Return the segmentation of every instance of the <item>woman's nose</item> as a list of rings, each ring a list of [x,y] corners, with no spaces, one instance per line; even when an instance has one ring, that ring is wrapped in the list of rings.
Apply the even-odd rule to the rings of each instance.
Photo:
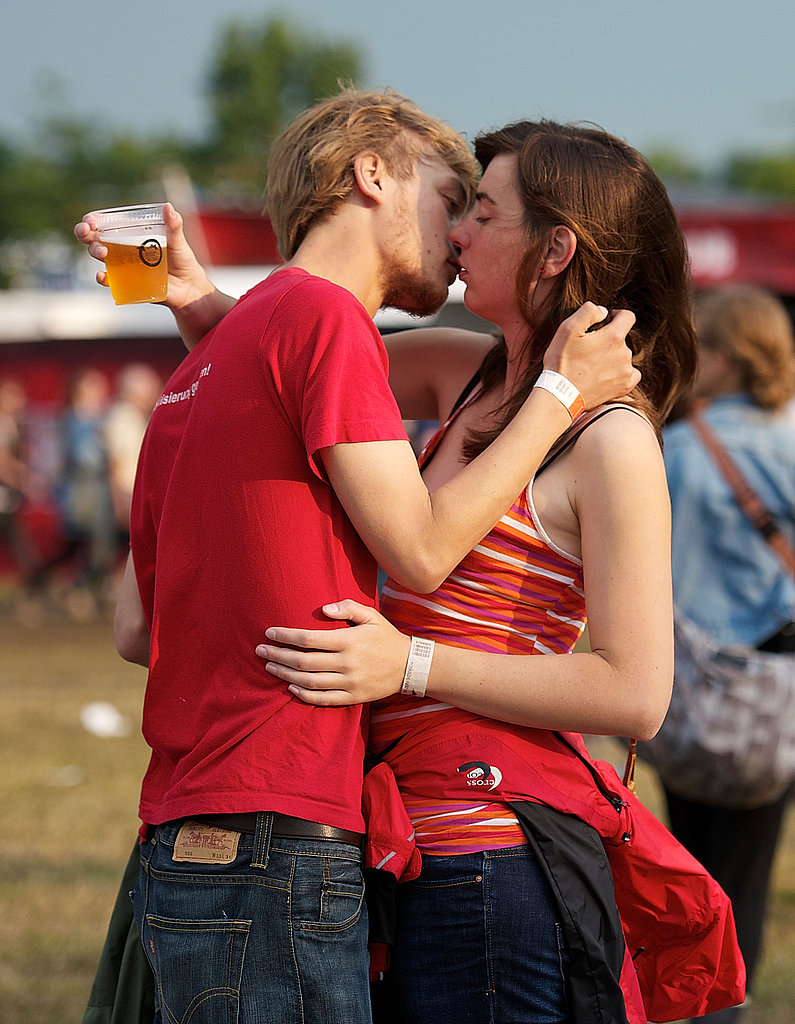
[[[465,220],[462,220],[451,228],[448,232],[448,239],[459,253],[466,248],[468,241],[468,235],[465,229]]]

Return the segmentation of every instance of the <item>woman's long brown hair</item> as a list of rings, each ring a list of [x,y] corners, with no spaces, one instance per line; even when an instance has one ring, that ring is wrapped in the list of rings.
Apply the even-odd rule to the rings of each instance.
[[[588,299],[609,309],[628,308],[637,318],[628,340],[643,380],[627,400],[644,410],[658,433],[678,397],[687,389],[695,373],[697,348],[692,320],[689,266],[684,237],[663,184],[642,155],[622,141],[598,128],[543,122],[520,122],[476,138],[475,154],[484,170],[495,156],[506,153],[517,155],[518,187],[525,214],[527,247],[517,275],[516,290],[527,326],[525,371],[520,385],[496,412],[494,425],[487,430],[469,432],[463,449],[468,460],[476,456],[495,438],[523,404],[542,368],[544,354],[559,324]],[[530,285],[542,262],[542,255],[549,233],[560,224],[572,229],[578,243],[570,265],[555,279],[556,287],[541,308],[533,304]],[[506,346],[501,339],[485,358],[480,372],[486,391],[504,381],[506,366]]]

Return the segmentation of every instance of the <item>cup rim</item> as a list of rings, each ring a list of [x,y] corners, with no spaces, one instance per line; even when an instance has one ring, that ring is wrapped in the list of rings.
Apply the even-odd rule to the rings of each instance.
[[[146,223],[164,223],[163,216],[164,202],[101,209],[90,212],[87,216],[92,219],[97,227],[130,226]]]

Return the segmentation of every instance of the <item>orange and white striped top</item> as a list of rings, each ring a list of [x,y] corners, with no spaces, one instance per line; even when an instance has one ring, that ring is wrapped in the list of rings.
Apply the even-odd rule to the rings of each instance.
[[[497,653],[520,654],[570,654],[586,624],[582,560],[558,548],[545,533],[532,503],[532,482],[488,536],[469,553],[435,593],[419,596],[389,579],[382,592],[381,610],[400,631],[460,648]],[[460,723],[462,765],[473,762],[471,785],[482,799],[461,803],[438,799],[410,776],[398,778],[401,794],[415,829],[418,848],[425,854],[459,854],[523,844],[524,836],[508,805],[499,799],[497,778],[483,776],[483,768],[467,745],[467,725],[476,722],[481,729],[485,719],[429,698],[420,699],[399,694],[371,706],[370,749],[379,757],[403,737],[427,742],[432,757],[433,733],[439,727]],[[431,451],[438,436],[427,446]]]

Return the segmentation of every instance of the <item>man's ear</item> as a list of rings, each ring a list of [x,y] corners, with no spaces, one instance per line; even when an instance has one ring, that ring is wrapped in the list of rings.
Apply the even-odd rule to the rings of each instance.
[[[379,205],[384,199],[385,189],[385,180],[388,176],[383,159],[375,152],[362,152],[355,157],[353,163],[353,169],[356,185],[363,198],[367,199]]]
[[[547,249],[543,264],[543,278],[550,278],[559,274],[570,264],[577,247],[577,237],[571,229],[563,225],[559,225],[552,230],[547,241]]]

